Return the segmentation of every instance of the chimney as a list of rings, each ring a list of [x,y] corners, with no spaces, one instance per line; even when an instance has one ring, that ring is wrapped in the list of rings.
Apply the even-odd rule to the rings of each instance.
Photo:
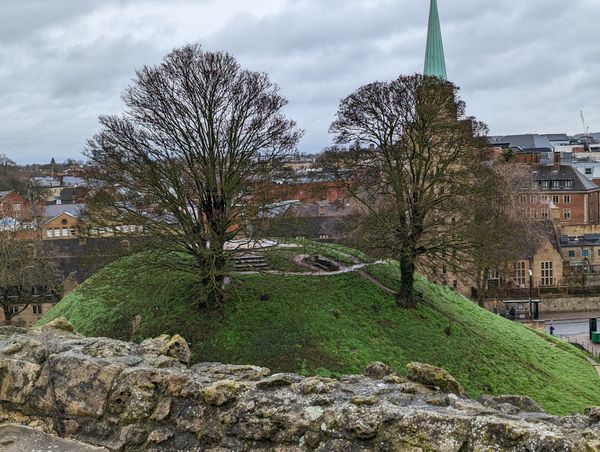
[[[554,169],[558,170],[560,168],[561,162],[561,156],[560,152],[554,152]]]

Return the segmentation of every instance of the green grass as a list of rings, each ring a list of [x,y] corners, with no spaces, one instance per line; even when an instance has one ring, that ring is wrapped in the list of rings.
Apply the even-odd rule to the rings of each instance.
[[[85,335],[104,336],[137,341],[164,333],[178,333],[191,341],[194,360],[263,365],[275,371],[286,371],[333,376],[360,372],[371,361],[382,361],[404,373],[406,364],[412,361],[426,362],[446,368],[464,385],[470,396],[477,397],[482,394],[519,394],[531,396],[552,413],[561,414],[580,412],[587,406],[600,404],[600,380],[582,352],[565,343],[489,313],[448,289],[437,286],[419,277],[415,286],[423,293],[424,302],[412,311],[397,307],[392,297],[356,273],[320,277],[252,275],[238,278],[229,288],[223,310],[209,312],[196,308],[193,302],[192,279],[187,275],[165,270],[165,265],[148,268],[146,255],[134,255],[111,264],[66,297],[42,319],[42,323],[58,316],[65,316]],[[370,265],[369,272],[391,286],[395,285],[399,276],[395,263]],[[139,330],[131,331],[135,314],[142,316]],[[262,292],[269,295],[269,301],[260,301]]]
[[[285,249],[272,249],[264,251],[264,255],[270,270],[273,270],[285,272],[303,272],[310,271],[310,268],[300,265],[293,260],[297,253],[291,250]]]

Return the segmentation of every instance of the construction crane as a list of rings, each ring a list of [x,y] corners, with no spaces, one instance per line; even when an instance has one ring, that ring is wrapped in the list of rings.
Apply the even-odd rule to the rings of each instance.
[[[582,110],[580,110],[580,114],[583,126],[584,134],[585,137],[589,136],[589,127],[585,119],[584,114]]]

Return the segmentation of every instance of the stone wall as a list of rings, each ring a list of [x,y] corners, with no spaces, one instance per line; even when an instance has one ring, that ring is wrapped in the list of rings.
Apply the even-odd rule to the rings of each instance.
[[[542,297],[542,303],[540,303],[540,314],[547,314],[569,312],[600,312],[600,296],[586,296],[584,297],[568,297],[548,298]]]
[[[561,418],[546,414],[531,400],[521,397],[487,397],[477,401],[469,400],[458,382],[441,369],[417,363],[410,363],[406,380],[381,363],[374,363],[360,376],[349,376],[336,380],[315,377],[305,378],[291,374],[272,374],[266,368],[205,363],[188,367],[189,351],[183,338],[164,336],[135,344],[100,338],[86,338],[76,334],[64,319],[58,319],[41,329],[28,330],[11,327],[0,328],[0,423],[20,424],[115,451],[169,451],[173,450],[220,451],[387,451],[420,450],[462,451],[475,450],[597,450],[600,445],[600,409],[590,409],[588,414]]]
[[[539,311],[541,316],[545,318],[557,313],[566,313],[570,312],[579,314],[588,312],[591,313],[596,313],[600,312],[600,296],[576,296],[548,297],[541,295],[542,302],[539,305]],[[501,315],[506,315],[505,305],[500,301],[488,300],[485,304],[486,309],[493,311],[494,307],[498,309]],[[525,298],[523,303],[528,304]]]

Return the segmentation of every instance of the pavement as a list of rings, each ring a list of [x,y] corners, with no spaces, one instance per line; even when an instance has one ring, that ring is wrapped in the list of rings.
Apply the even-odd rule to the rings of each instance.
[[[565,336],[573,336],[583,334],[589,334],[589,319],[594,318],[600,318],[600,312],[562,312],[564,313],[540,314],[540,320],[545,322],[545,331],[549,333],[550,323],[555,327],[554,335],[558,337]]]

